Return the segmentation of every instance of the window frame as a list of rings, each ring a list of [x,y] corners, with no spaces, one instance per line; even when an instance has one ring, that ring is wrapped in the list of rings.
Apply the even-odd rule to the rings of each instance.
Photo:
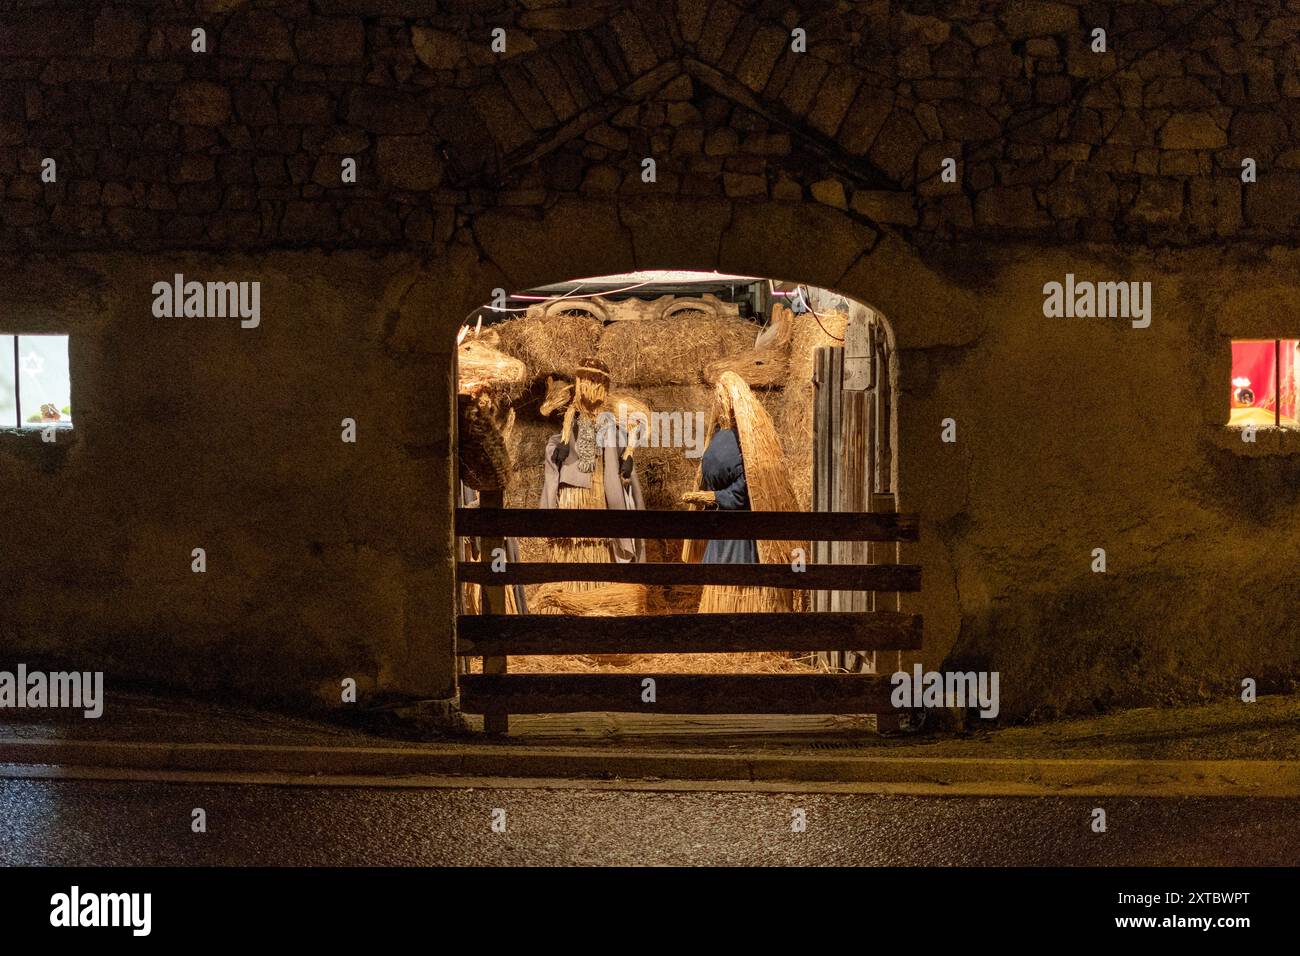
[[[1274,417],[1273,428],[1281,430],[1294,431],[1299,429],[1289,426],[1284,426],[1281,421],[1282,383],[1281,379],[1282,361],[1282,341],[1292,341],[1279,336],[1263,336],[1246,338],[1230,338],[1229,343],[1229,348],[1238,343],[1261,342],[1273,342],[1273,390],[1272,394]],[[1230,418],[1233,406],[1229,403],[1229,414]],[[1232,378],[1231,367],[1229,373],[1230,383]],[[1235,427],[1229,422],[1229,427]]]
[[[65,343],[65,352],[68,356],[68,368],[69,390],[71,392],[71,334],[62,332],[6,332],[0,333],[13,338],[13,349],[12,366],[14,378],[14,390],[15,420],[10,424],[0,423],[0,431],[12,431],[20,434],[38,433],[50,427],[66,431],[75,431],[75,423],[70,420],[66,422],[47,422],[28,424],[24,422],[22,409],[21,380],[22,376],[20,340],[25,337],[30,338],[36,337],[61,338]]]

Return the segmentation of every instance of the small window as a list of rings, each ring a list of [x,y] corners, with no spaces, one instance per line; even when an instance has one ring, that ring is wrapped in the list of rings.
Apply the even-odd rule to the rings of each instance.
[[[1298,389],[1300,382],[1300,339],[1268,339],[1264,340],[1236,340],[1232,342],[1232,365],[1230,389],[1230,426],[1254,425],[1300,428]]]
[[[34,428],[57,427],[72,427],[70,376],[68,358],[68,337],[56,335],[0,335],[0,427]]]

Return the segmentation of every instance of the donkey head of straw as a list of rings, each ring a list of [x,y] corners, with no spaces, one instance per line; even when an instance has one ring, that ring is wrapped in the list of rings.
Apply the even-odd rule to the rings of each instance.
[[[539,410],[540,414],[544,417],[567,408],[573,397],[574,385],[572,381],[548,375],[546,382],[546,393]]]

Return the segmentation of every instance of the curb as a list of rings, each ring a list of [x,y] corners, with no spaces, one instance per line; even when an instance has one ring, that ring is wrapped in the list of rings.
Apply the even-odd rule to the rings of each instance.
[[[1090,796],[1094,795],[1300,798],[1300,761],[958,758],[786,754],[752,750],[721,754],[655,750],[556,748],[503,745],[445,745],[382,747],[0,739],[1,777],[252,782],[311,785],[466,786],[470,780],[493,780],[495,785],[564,785],[566,780],[636,788],[729,789],[780,789],[784,784],[803,790],[978,796]]]

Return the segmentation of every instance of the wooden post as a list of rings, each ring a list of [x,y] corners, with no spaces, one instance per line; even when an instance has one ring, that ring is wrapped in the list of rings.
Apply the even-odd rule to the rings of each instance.
[[[1281,428],[1280,416],[1282,387],[1281,376],[1282,372],[1281,359],[1281,340],[1277,338],[1274,342],[1275,347],[1274,364],[1274,382],[1275,428]]]
[[[843,353],[843,390],[841,396],[841,419],[836,446],[836,500],[834,510],[841,512],[861,512],[870,510],[873,462],[870,456],[871,432],[873,424],[870,390],[874,379],[872,329],[867,316],[861,310],[855,310],[846,326]],[[866,564],[868,552],[864,542],[837,542],[833,545],[836,564]],[[870,606],[870,594],[863,592],[839,592],[832,603],[836,611],[867,611]],[[840,665],[846,669],[858,669],[861,655],[854,650],[840,653]]]
[[[893,410],[892,405],[893,397],[890,380],[890,365],[892,358],[889,352],[883,328],[877,325],[875,329],[874,344],[876,395],[877,399],[875,472],[876,476],[875,490],[880,493],[891,493],[893,451],[891,434]]]
[[[837,347],[818,347],[814,355],[814,438],[812,511],[827,512],[834,510],[836,475],[835,456],[839,436],[833,429],[833,409],[839,408],[841,381],[836,375],[832,355],[842,350]],[[833,541],[812,541],[812,561],[816,564],[829,564],[833,562]],[[832,607],[832,592],[817,589],[811,593],[812,610],[817,611],[829,611]],[[819,660],[829,666],[835,666],[834,652],[826,651],[817,655]]]
[[[501,585],[484,585],[481,589],[481,614],[504,615],[506,611],[505,587]],[[509,716],[505,713],[492,713],[484,715],[484,729],[487,733],[503,735],[509,732]],[[490,565],[498,548],[504,554],[505,542],[503,537],[483,537],[480,549],[480,562]],[[507,656],[483,657],[483,674],[488,675],[502,675],[507,673]],[[504,500],[503,490],[480,491],[479,509],[503,508]]]
[[[891,359],[883,327],[876,325],[873,338],[876,387],[874,447],[875,477],[871,511],[897,512],[897,500],[892,488],[892,439],[893,395],[890,378]],[[876,542],[869,546],[870,562],[878,564],[898,564],[902,558],[898,542]],[[884,677],[903,667],[902,651],[876,653],[873,670]],[[902,601],[899,592],[874,592],[872,596],[872,608],[877,611],[898,610]],[[901,716],[896,712],[877,714],[877,730],[882,731],[898,731]]]

